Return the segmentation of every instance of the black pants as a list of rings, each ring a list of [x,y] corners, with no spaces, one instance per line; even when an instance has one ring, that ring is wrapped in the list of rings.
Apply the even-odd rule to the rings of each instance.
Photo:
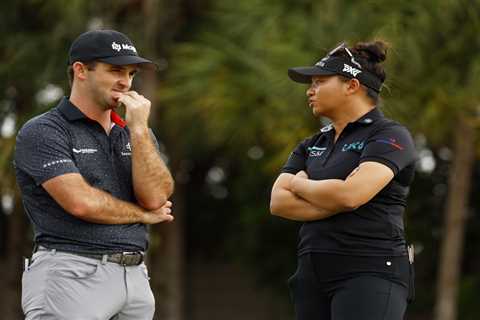
[[[299,257],[297,272],[288,280],[292,299],[294,303],[296,320],[402,320],[406,311],[408,291],[408,260],[403,257],[392,258],[374,257],[353,257],[324,254],[306,254]]]

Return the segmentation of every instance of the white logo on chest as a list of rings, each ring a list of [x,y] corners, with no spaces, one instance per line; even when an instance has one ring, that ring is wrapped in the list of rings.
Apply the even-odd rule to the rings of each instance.
[[[89,148],[84,148],[78,149],[74,148],[71,150],[75,153],[80,154],[92,154],[97,152],[98,151],[97,149]]]
[[[130,156],[131,154],[132,148],[131,150],[131,145],[132,144],[128,143],[125,145],[125,149],[126,148],[128,152],[126,152],[122,151],[121,154],[123,156]]]

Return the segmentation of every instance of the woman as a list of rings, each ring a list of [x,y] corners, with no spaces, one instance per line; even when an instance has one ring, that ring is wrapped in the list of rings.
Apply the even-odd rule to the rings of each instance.
[[[403,217],[409,186],[413,180],[416,155],[411,136],[405,127],[383,116],[377,105],[385,74],[382,64],[386,57],[386,45],[380,41],[368,43],[358,43],[349,49],[344,43],[336,48],[312,67],[291,68],[288,72],[290,78],[297,82],[311,84],[307,91],[308,103],[315,117],[325,116],[331,120],[331,124],[324,127],[316,134],[300,143],[292,153],[273,186],[270,207],[271,213],[285,218],[304,222],[299,234],[298,257],[298,268],[289,283],[297,320],[329,319],[340,320],[398,320],[403,319],[412,286],[412,267],[410,262],[404,234]]]

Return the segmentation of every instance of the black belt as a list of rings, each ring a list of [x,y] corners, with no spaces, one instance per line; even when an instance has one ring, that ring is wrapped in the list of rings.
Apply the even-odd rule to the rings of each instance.
[[[52,251],[66,253],[99,260],[111,262],[119,264],[123,266],[135,266],[141,264],[144,260],[144,252],[127,252],[108,254],[95,254],[72,252],[61,250],[51,249],[41,246],[36,247],[33,252],[42,251]]]

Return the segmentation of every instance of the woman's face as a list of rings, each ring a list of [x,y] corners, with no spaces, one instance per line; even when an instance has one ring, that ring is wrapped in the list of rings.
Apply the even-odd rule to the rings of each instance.
[[[343,90],[346,83],[340,80],[339,76],[312,76],[312,82],[306,93],[308,98],[308,105],[312,108],[312,112],[315,117],[324,116],[328,116],[331,112],[333,110],[343,103]]]

